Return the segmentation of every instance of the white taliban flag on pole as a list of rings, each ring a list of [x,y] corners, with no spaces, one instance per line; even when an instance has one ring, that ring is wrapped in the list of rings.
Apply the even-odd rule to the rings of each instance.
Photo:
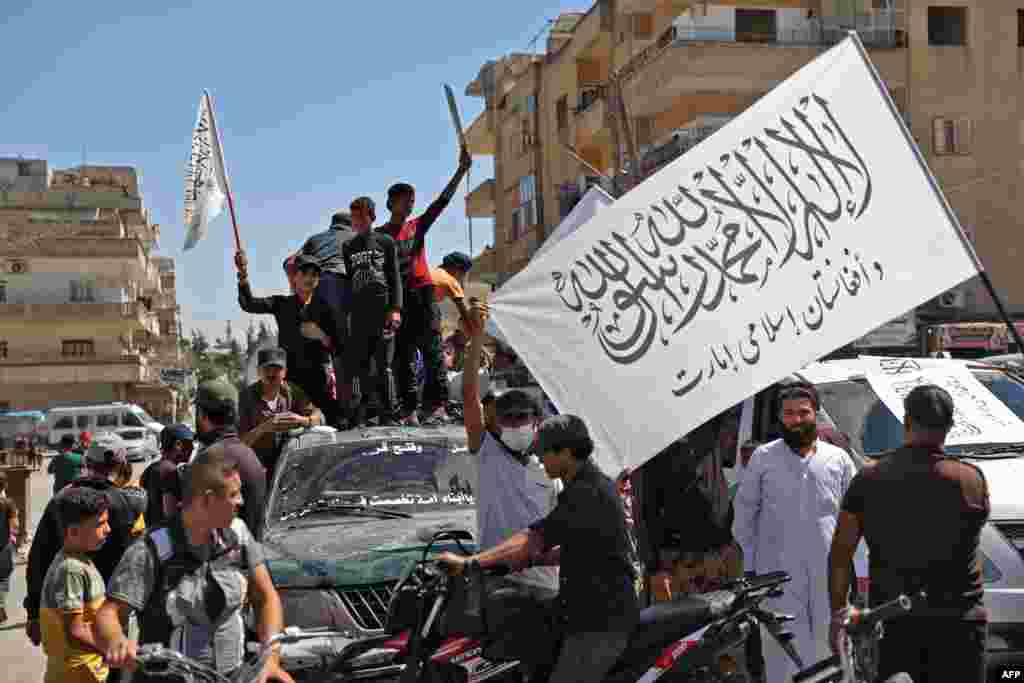
[[[495,322],[559,409],[585,418],[597,443],[596,460],[610,475],[645,462],[679,437],[765,387],[982,271],[979,262],[858,38],[852,35],[802,68],[725,127],[663,169],[534,260],[495,294],[491,305]]]
[[[191,249],[206,236],[208,224],[222,212],[229,190],[220,143],[209,95],[205,91],[200,100],[198,115],[192,137],[191,152],[185,182],[184,224],[186,229],[185,250]]]

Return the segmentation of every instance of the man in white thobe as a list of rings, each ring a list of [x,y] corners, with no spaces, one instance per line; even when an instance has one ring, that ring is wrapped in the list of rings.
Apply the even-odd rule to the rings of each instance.
[[[795,616],[786,628],[794,633],[793,644],[805,668],[830,655],[828,636],[830,617],[828,575],[828,556],[843,496],[857,470],[852,460],[843,450],[818,439],[816,415],[819,405],[817,393],[812,385],[800,383],[786,386],[780,393],[782,437],[757,449],[743,474],[734,502],[734,535],[743,552],[745,571],[760,574],[776,571],[787,571],[793,579],[783,586],[784,596],[769,603],[770,609]],[[787,683],[797,671],[797,667],[775,640],[765,634],[763,649],[768,683]]]

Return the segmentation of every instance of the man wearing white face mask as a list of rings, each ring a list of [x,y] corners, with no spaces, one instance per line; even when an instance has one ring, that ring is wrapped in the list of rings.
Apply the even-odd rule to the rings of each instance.
[[[531,452],[541,408],[526,391],[512,389],[497,394],[495,400],[495,420],[489,425],[485,419],[479,388],[479,371],[488,308],[485,303],[474,301],[467,326],[472,338],[465,360],[463,379],[464,422],[467,433],[469,451],[479,458],[476,494],[478,526],[477,540],[479,553],[494,547],[548,515],[555,507],[559,490],[553,481],[547,477],[538,457]],[[535,566],[508,576],[509,580],[554,592],[558,591],[558,568],[549,566]]]

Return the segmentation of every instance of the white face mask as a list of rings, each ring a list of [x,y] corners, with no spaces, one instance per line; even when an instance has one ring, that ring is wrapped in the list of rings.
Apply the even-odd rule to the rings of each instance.
[[[511,450],[518,453],[526,451],[532,444],[535,436],[535,432],[532,425],[527,425],[517,428],[507,428],[502,430],[501,435],[501,441]]]

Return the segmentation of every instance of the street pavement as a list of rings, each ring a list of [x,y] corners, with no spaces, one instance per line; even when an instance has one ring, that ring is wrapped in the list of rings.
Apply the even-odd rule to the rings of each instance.
[[[25,564],[18,564],[11,579],[11,591],[7,597],[8,622],[0,626],[0,680],[12,683],[38,683],[43,680],[45,669],[45,657],[41,647],[34,647],[24,633],[26,614],[22,606],[26,591]],[[31,492],[31,504],[28,513],[28,528],[31,536],[52,493],[53,479],[45,471],[48,458],[41,471],[33,473],[30,480]],[[133,468],[136,479],[142,472],[147,463],[134,463]]]

